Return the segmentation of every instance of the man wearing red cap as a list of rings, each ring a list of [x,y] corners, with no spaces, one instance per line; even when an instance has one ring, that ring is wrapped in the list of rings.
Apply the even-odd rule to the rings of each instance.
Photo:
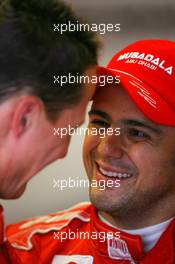
[[[99,68],[99,74],[107,74],[120,77],[120,85],[111,84],[97,90],[89,116],[89,132],[85,138],[83,155],[85,167],[90,183],[90,196],[92,204],[81,204],[68,210],[43,217],[35,218],[9,227],[7,231],[8,239],[22,263],[29,263],[54,264],[58,263],[65,264],[71,263],[82,264],[116,263],[127,264],[151,264],[155,263],[164,264],[175,264],[175,176],[175,75],[174,71],[175,63],[175,42],[161,40],[145,40],[130,45],[115,55],[106,68]],[[93,134],[94,128],[98,130],[105,129],[106,133],[105,137]],[[113,133],[120,127],[120,136]],[[100,189],[101,182],[104,182],[105,189]],[[116,186],[116,180],[121,184]]]

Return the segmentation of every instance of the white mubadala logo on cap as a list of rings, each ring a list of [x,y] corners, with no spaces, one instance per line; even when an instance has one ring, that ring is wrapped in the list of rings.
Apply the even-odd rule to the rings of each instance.
[[[118,57],[117,61],[129,59],[136,59],[145,61],[151,63],[165,71],[167,74],[172,75],[173,71],[173,66],[167,66],[167,65],[166,61],[154,56],[155,55],[142,53],[136,52],[128,52],[123,54]]]

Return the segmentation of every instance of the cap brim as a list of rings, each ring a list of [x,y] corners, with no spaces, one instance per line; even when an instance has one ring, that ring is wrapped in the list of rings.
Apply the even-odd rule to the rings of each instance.
[[[140,110],[147,118],[160,125],[175,126],[175,112],[159,94],[155,92],[155,90],[141,80],[130,74],[119,70],[115,70],[103,67],[99,67],[98,70],[98,76],[103,75],[110,75],[119,79],[122,86]]]

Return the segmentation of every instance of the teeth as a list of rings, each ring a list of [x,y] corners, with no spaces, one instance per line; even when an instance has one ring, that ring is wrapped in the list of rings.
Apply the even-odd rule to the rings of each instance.
[[[100,172],[104,175],[110,177],[116,177],[120,179],[124,178],[128,178],[131,177],[131,174],[127,173],[118,173],[104,170],[103,168],[99,167]]]

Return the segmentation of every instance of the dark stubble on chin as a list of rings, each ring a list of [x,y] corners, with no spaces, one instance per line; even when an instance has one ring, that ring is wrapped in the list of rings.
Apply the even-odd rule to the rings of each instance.
[[[130,218],[134,219],[143,218],[153,214],[155,210],[161,214],[165,211],[168,199],[173,200],[168,198],[173,195],[173,189],[174,187],[174,198],[175,196],[175,183],[173,187],[169,181],[165,181],[165,185],[153,187],[149,186],[146,188],[142,188],[132,189],[124,195],[117,200],[112,200],[106,199],[105,195],[94,192],[90,189],[90,199],[92,203],[98,210],[106,213],[115,218],[125,219],[125,220]],[[175,159],[170,161],[172,162],[168,162],[170,166],[174,167],[174,173],[175,171]],[[167,164],[163,167],[165,171],[168,164]],[[175,180],[175,174],[174,176],[174,182]]]

